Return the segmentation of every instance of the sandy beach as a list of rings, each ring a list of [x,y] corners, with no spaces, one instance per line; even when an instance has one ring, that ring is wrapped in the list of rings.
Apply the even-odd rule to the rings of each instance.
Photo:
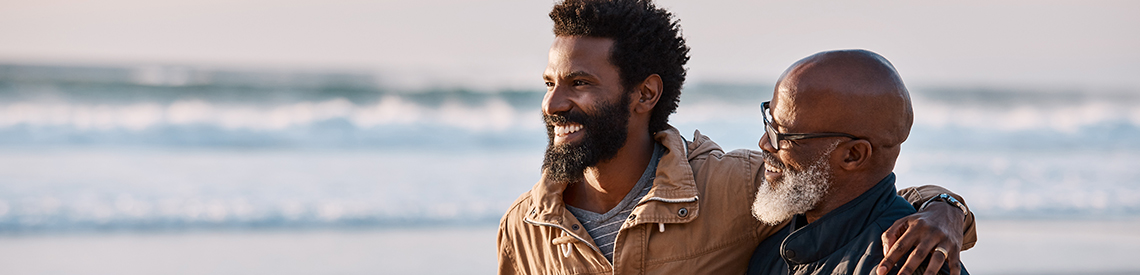
[[[128,233],[0,236],[0,269],[5,274],[376,274],[493,274],[495,270],[495,227],[477,227],[376,229],[364,230],[253,231],[235,232]],[[979,245],[963,254],[963,260],[972,274],[1140,274],[1140,261],[1133,260],[1140,245],[1140,221],[1029,221],[981,220],[978,225],[981,233]]]
[[[493,274],[495,270],[495,227],[479,227],[475,228],[422,228],[367,230],[215,232],[42,236],[0,237],[0,272],[4,274],[120,274],[333,274]]]
[[[977,247],[962,253],[962,260],[973,274],[1140,274],[1140,261],[1135,260],[1140,254],[1140,221],[1133,220],[1119,221],[1022,221],[978,220],[979,240]]]

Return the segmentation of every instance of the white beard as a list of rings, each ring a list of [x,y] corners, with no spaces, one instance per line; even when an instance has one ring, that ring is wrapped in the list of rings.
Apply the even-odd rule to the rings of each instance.
[[[759,189],[752,207],[753,216],[768,225],[776,225],[788,219],[797,214],[802,214],[813,209],[825,196],[832,182],[832,170],[826,158],[832,150],[829,150],[803,171],[796,171],[783,167],[784,176],[776,183],[775,187],[765,179]]]

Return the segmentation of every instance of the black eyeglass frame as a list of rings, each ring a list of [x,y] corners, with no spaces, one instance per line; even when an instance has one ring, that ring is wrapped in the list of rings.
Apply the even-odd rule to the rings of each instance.
[[[768,117],[770,110],[770,101],[761,102],[761,111],[766,132],[769,137],[770,143],[777,151],[781,149],[778,141],[785,140],[797,140],[828,137],[846,137],[855,140],[863,139],[852,135],[844,133],[832,132],[810,133],[779,133],[772,125]]]

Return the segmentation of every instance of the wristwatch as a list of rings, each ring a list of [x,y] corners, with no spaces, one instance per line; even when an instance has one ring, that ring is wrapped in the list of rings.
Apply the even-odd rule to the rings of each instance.
[[[947,194],[943,193],[929,199],[920,206],[919,211],[924,210],[931,202],[938,201],[942,201],[947,203],[958,208],[963,211],[964,217],[968,215],[969,212],[967,206],[952,196]]]

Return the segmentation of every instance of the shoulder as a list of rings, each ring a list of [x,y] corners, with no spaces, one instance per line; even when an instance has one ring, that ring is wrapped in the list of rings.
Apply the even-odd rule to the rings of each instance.
[[[518,242],[527,239],[523,234],[526,230],[521,227],[526,225],[523,221],[525,215],[527,214],[526,209],[529,209],[531,201],[530,190],[519,196],[509,208],[500,220],[496,242],[498,247],[498,253],[500,264],[500,268],[507,267],[516,268],[519,244]]]
[[[694,164],[703,162],[710,159],[717,160],[719,164],[754,166],[763,162],[760,151],[745,149],[737,149],[726,153],[722,147],[706,135],[701,134],[699,130],[695,130],[693,135],[692,142],[687,143],[687,156],[689,161]]]
[[[521,252],[519,251],[517,242],[525,238],[518,233],[526,231],[521,228],[523,218],[526,214],[525,210],[530,208],[531,199],[530,190],[521,195],[511,205],[501,219],[497,236],[497,248],[499,271],[500,274],[517,274],[522,268],[519,256]]]
[[[761,172],[763,165],[763,158],[760,151],[745,149],[737,149],[726,153],[723,149],[710,138],[695,131],[693,141],[689,146],[689,161],[697,177],[724,178],[719,180],[713,180],[712,183],[739,183],[749,187],[759,187]]]
[[[519,196],[511,205],[501,219],[499,230],[501,236],[509,231],[515,231],[514,229],[521,225],[521,222],[527,213],[527,210],[531,208],[532,200],[531,192],[527,191]]]
[[[877,211],[881,214],[876,218],[875,224],[883,231],[890,227],[897,220],[912,214],[916,213],[915,208],[904,198],[896,194],[890,194],[888,200],[878,207],[882,207],[881,211]]]

